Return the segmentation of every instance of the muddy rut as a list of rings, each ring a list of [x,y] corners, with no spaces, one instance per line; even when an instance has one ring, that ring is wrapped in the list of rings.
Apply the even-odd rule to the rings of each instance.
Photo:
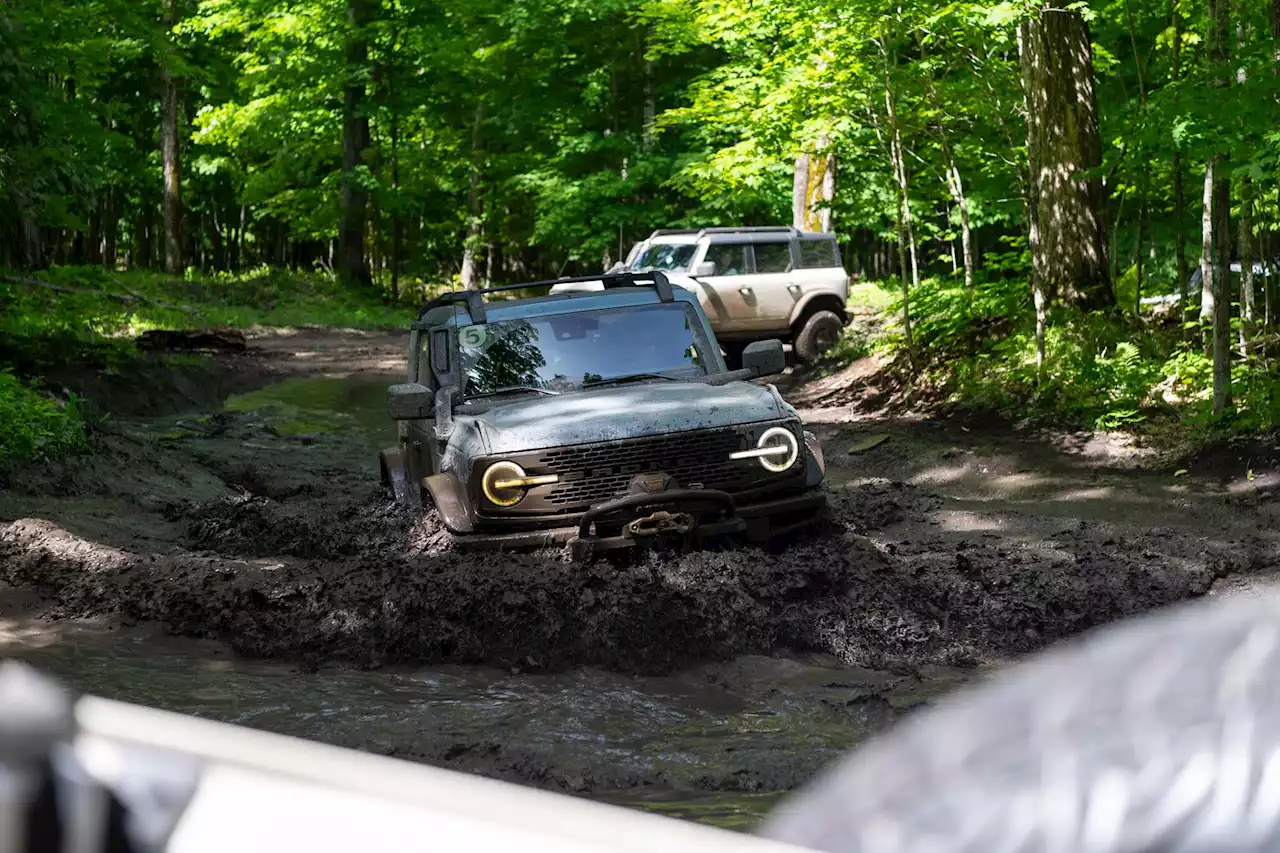
[[[315,730],[311,713],[266,727],[569,790],[659,785],[727,790],[775,790],[803,782],[835,750],[892,721],[900,711],[883,706],[884,685],[925,684],[937,671],[974,672],[1109,620],[1199,595],[1269,594],[1280,563],[1280,478],[1262,459],[1226,457],[1198,467],[1111,439],[1080,435],[1035,435],[919,419],[882,420],[838,395],[804,395],[804,385],[790,389],[826,445],[829,507],[812,529],[780,549],[739,548],[573,565],[563,553],[459,555],[433,516],[403,514],[376,487],[376,449],[395,438],[383,413],[384,389],[402,359],[402,337],[310,332],[252,338],[248,353],[218,359],[240,394],[212,413],[179,404],[131,417],[126,398],[87,458],[7,472],[0,488],[0,648],[11,651],[74,625],[134,629],[220,642],[243,657],[285,662],[304,671],[462,665],[526,677],[570,678],[569,692],[595,690],[579,682],[639,675],[694,679],[787,721],[798,707],[822,709],[823,737],[739,734],[697,752],[721,756],[709,765],[681,760],[662,770],[638,753],[630,764],[573,734],[544,755],[511,722],[498,734],[418,721],[414,734],[378,737],[354,728]],[[741,661],[819,661],[806,682]],[[637,688],[610,681],[612,696]]]
[[[694,663],[781,650],[828,653],[849,664],[878,667],[960,664],[1025,652],[1104,621],[1208,592],[1221,577],[1270,572],[1277,565],[1275,541],[1264,538],[1271,506],[1263,483],[1251,479],[1251,507],[1219,482],[1178,483],[1195,501],[1179,501],[1145,470],[1114,471],[1115,457],[1093,462],[1023,440],[985,436],[988,448],[958,445],[964,434],[915,424],[842,423],[837,409],[808,412],[828,445],[830,506],[814,529],[782,549],[742,548],[577,566],[560,553],[457,555],[432,515],[408,517],[385,500],[376,487],[373,464],[381,412],[374,402],[351,409],[350,385],[366,385],[377,400],[400,340],[309,336],[268,338],[243,360],[249,369],[280,377],[325,375],[344,389],[341,401],[261,397],[259,407],[112,427],[92,457],[11,477],[0,504],[0,578],[13,587],[38,590],[47,618],[100,616],[158,623],[174,633],[222,639],[247,656],[374,666],[390,663],[477,663],[544,671],[589,664],[625,672],[661,673]],[[889,441],[857,455],[841,452],[868,429],[888,429]]]

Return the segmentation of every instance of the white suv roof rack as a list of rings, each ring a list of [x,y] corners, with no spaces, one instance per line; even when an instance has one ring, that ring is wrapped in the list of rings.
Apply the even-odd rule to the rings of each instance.
[[[792,226],[743,226],[739,227],[714,227],[681,229],[677,228],[655,230],[645,239],[650,240],[664,236],[693,236],[700,238],[705,235],[785,234],[801,239],[832,239],[835,235],[829,232],[802,232]]]

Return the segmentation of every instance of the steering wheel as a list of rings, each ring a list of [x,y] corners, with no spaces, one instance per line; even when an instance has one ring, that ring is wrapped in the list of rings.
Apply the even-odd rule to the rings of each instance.
[[[1280,602],[1253,599],[1185,605],[1099,630],[909,719],[881,740],[864,746],[778,811],[762,830],[767,837],[830,853],[1105,853],[1280,851]]]

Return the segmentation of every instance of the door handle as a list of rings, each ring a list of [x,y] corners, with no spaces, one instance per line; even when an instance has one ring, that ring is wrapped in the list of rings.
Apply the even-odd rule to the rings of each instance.
[[[752,295],[752,288],[745,286],[739,287],[739,293],[745,297]]]

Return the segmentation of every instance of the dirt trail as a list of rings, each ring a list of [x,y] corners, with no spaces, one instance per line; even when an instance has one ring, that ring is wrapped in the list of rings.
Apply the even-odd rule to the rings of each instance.
[[[24,471],[0,493],[0,578],[15,588],[40,592],[31,618],[109,616],[115,620],[157,622],[176,634],[221,638],[246,655],[369,666],[397,662],[483,663],[537,670],[593,665],[629,672],[663,672],[702,661],[782,650],[828,653],[849,664],[878,667],[965,664],[1026,652],[1095,624],[1269,573],[1280,567],[1272,473],[1211,478],[1148,469],[1139,450],[1078,437],[1072,442],[989,432],[980,434],[939,423],[871,420],[850,406],[805,411],[827,444],[832,508],[816,529],[779,555],[750,548],[641,561],[635,565],[570,565],[561,554],[458,556],[432,518],[407,518],[380,498],[375,480],[376,427],[356,416],[378,403],[322,403],[344,411],[315,411],[267,396],[261,406],[194,417],[121,423],[101,439],[100,452],[87,459]],[[403,364],[404,336],[308,331],[254,335],[247,355],[220,357],[223,369],[265,380],[324,377],[377,392]],[[876,431],[890,439],[867,451],[850,455],[846,449]]]

